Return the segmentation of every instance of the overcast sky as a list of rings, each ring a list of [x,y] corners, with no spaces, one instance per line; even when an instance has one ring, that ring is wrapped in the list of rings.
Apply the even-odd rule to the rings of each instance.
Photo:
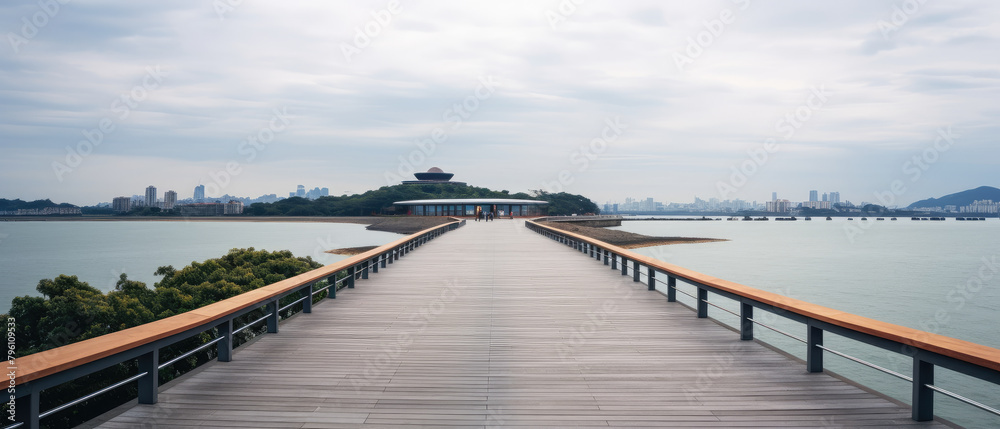
[[[438,166],[472,185],[515,191],[542,189],[580,193],[600,203],[631,197],[683,202],[699,197],[769,201],[772,191],[795,202],[808,199],[808,190],[840,191],[843,199],[861,203],[894,191],[891,202],[901,205],[982,185],[996,186],[1000,147],[996,140],[1000,106],[1000,3],[988,1],[696,1],[424,1],[276,2],[253,0],[143,2],[51,1],[4,1],[0,14],[0,197],[91,204],[142,192],[149,184],[190,198],[197,183],[207,184],[209,195],[285,195],[297,185],[329,187],[333,194],[362,192],[411,177],[408,172]]]

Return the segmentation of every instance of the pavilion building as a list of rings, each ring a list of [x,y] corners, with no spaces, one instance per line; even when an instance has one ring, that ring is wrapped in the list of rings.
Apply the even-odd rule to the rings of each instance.
[[[467,199],[435,199],[400,201],[394,203],[398,210],[412,216],[444,216],[475,217],[483,213],[491,213],[496,217],[537,217],[545,214],[543,208],[549,202],[534,200],[485,198],[469,198]],[[437,167],[433,167],[427,172],[414,174],[418,180],[412,181],[404,181],[403,184],[411,185],[428,184],[450,184],[464,186],[464,182],[452,182],[453,173],[447,173]]]

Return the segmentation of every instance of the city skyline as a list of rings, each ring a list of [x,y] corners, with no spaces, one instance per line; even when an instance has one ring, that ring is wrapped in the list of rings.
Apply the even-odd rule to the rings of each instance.
[[[995,143],[1000,61],[995,55],[1000,5],[988,1],[919,3],[903,12],[893,0],[815,3],[732,1],[689,4],[646,1],[576,4],[518,1],[501,4],[433,4],[303,2],[294,8],[270,3],[244,3],[224,11],[196,1],[145,6],[71,1],[47,11],[34,2],[0,5],[4,71],[0,143],[0,198],[50,199],[84,206],[134,192],[127,182],[167,183],[185,191],[203,183],[209,195],[283,194],[300,183],[337,184],[330,194],[359,193],[410,178],[413,172],[440,166],[473,185],[516,192],[539,189],[580,194],[599,202],[615,198],[624,189],[677,202],[703,198],[758,200],[770,193],[795,194],[799,183],[813,183],[813,189],[835,189],[860,201],[890,192],[897,206],[994,182],[1000,148]]]

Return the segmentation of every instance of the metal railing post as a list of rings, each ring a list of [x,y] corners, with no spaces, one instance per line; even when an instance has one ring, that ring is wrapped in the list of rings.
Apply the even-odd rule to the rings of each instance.
[[[387,256],[389,256],[385,253],[384,253],[379,256],[381,268],[386,268],[387,266]]]
[[[934,365],[921,359],[920,360],[919,353],[913,357],[912,407],[912,419],[918,421],[928,421],[933,420],[933,391],[926,385],[933,385],[934,381]]]
[[[608,254],[609,256],[609,252],[607,249],[603,249],[602,251],[603,255],[603,261],[604,265],[609,265],[609,259]]]
[[[610,262],[611,268],[612,270],[616,270],[618,269],[617,264],[617,255],[611,252],[610,257]]]
[[[823,345],[823,330],[818,327],[812,326],[807,326],[808,331],[807,336],[807,370],[811,373],[816,373],[823,372],[823,350],[819,347]]]
[[[307,297],[309,299],[304,300],[302,310],[303,313],[311,313],[312,309],[313,285],[309,284],[308,286],[299,290],[300,297],[305,298]]]
[[[376,257],[369,260],[369,265],[371,266],[372,272],[373,273],[378,273],[379,267],[379,257]]]
[[[627,276],[628,264],[628,259],[623,256],[621,256],[621,275],[623,276]]]
[[[655,291],[656,289],[655,278],[655,273],[656,271],[651,267],[647,267],[648,279],[648,291]]]
[[[336,273],[326,279],[329,285],[328,292],[328,299],[336,299],[337,285]]]
[[[268,303],[266,309],[267,314],[268,312],[267,325],[267,333],[278,333],[279,311],[279,304],[277,300],[275,300]]]
[[[24,424],[19,428],[30,429],[38,429],[40,426],[40,394],[36,391],[20,398],[17,398],[15,402],[17,412],[15,418],[16,421]]]
[[[640,269],[639,262],[637,261],[632,261],[633,263],[633,281],[635,282],[639,282],[640,280]]]
[[[699,287],[697,291],[697,318],[708,318],[708,290],[703,288]]]
[[[753,331],[754,325],[752,321],[754,308],[752,304],[744,303],[740,303],[740,316],[741,322],[740,326],[741,340],[746,341],[753,340]]]
[[[348,288],[355,288],[356,272],[356,266],[352,266],[347,269],[347,276],[345,280]]]
[[[369,277],[369,261],[366,260],[361,262],[361,279],[368,279]]]
[[[222,339],[217,345],[218,362],[230,362],[232,359],[233,344],[232,337],[233,328],[232,327],[232,319],[229,319],[217,326],[218,334]]]
[[[676,284],[677,282],[676,277],[670,276],[668,274],[667,294],[667,298],[668,302],[676,302],[676,293],[677,289]]]
[[[140,374],[144,372],[147,374],[138,380],[138,404],[156,404],[158,400],[159,349],[155,348],[154,349],[138,358],[138,370]]]

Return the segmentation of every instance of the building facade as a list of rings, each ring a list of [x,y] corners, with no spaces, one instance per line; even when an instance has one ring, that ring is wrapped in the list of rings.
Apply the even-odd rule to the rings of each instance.
[[[146,188],[145,195],[145,207],[156,207],[157,199],[157,189],[151,185]]]
[[[113,198],[112,205],[114,212],[119,213],[125,213],[131,210],[131,198],[122,196]]]
[[[203,202],[205,199],[205,186],[203,185],[199,185],[195,187],[194,191],[193,198],[196,203],[199,202]]]
[[[239,215],[243,214],[244,204],[240,201],[232,200],[225,204],[224,211],[224,215]]]
[[[780,200],[771,201],[766,203],[766,208],[767,212],[776,213],[788,213],[791,208],[791,201],[784,199],[778,199]]]
[[[219,203],[195,203],[193,204],[179,205],[180,213],[183,216],[222,216],[225,212],[225,204]]]
[[[164,192],[163,210],[172,210],[176,204],[177,198],[177,192],[171,190]]]
[[[545,214],[544,206],[548,204],[544,201],[509,199],[485,199],[450,199],[416,200],[395,202],[394,205],[407,214],[413,216],[441,216],[474,217],[484,213],[491,213],[496,217],[537,217]]]

